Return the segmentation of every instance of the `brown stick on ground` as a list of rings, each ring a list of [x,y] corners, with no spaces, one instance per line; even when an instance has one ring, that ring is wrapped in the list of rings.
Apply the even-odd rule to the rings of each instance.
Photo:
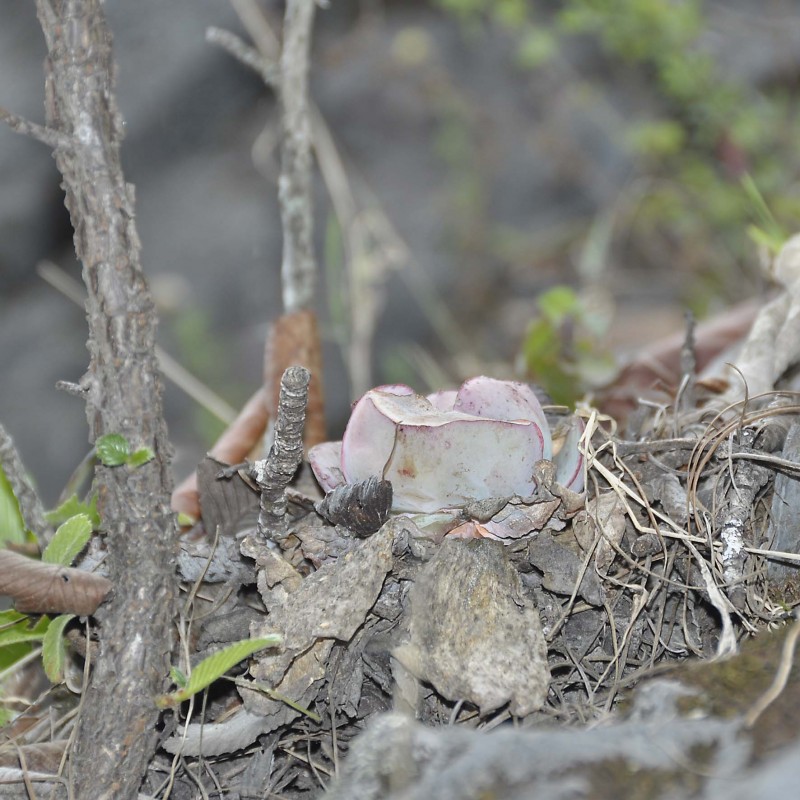
[[[139,239],[134,225],[133,188],[124,181],[119,154],[121,126],[113,91],[112,41],[99,0],[37,0],[37,11],[48,49],[46,64],[46,133],[60,170],[87,289],[90,365],[82,381],[92,442],[105,433],[122,434],[133,449],[149,447],[156,457],[142,467],[98,467],[95,485],[103,526],[107,533],[109,573],[114,587],[112,598],[98,610],[100,651],[82,706],[69,768],[75,797],[122,800],[136,797],[155,747],[158,712],[152,698],[167,687],[176,587],[174,575],[175,523],[169,507],[170,453],[161,407],[161,384],[154,353],[155,318],[152,300],[140,267]]]

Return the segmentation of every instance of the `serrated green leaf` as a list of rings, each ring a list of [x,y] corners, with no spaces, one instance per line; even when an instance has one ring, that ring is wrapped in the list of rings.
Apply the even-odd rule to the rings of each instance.
[[[280,635],[276,634],[256,639],[244,640],[236,642],[213,654],[204,659],[195,666],[185,686],[173,692],[159,696],[157,703],[160,707],[165,707],[178,704],[188,699],[198,692],[204,689],[227,672],[232,667],[259,650],[279,645],[283,639]]]
[[[42,645],[42,660],[45,672],[51,683],[58,684],[64,681],[64,665],[66,661],[66,648],[63,635],[64,628],[76,616],[71,614],[58,615],[52,620],[44,637]]]
[[[152,460],[155,456],[153,450],[147,447],[143,447],[138,449],[127,458],[126,463],[133,468],[138,467]]]
[[[57,530],[53,538],[42,554],[42,561],[52,564],[58,564],[68,567],[86,545],[91,536],[93,528],[91,520],[87,514],[79,514],[65,521]]]
[[[43,639],[50,623],[49,617],[41,617],[35,621],[29,616],[10,611],[0,615],[0,648],[23,643],[35,642]]]
[[[19,508],[18,502],[10,484],[2,469],[0,467],[0,546],[6,543],[21,544],[26,541],[26,527]]]
[[[119,434],[107,434],[97,438],[95,445],[95,450],[99,459],[104,466],[111,467],[117,466],[125,464],[130,454],[130,447],[126,438]]]
[[[46,512],[45,517],[51,524],[57,525],[78,514],[86,514],[90,519],[94,529],[98,529],[101,521],[97,508],[97,496],[93,494],[88,503],[79,500],[76,494],[72,494],[69,498],[56,508],[50,511]]]
[[[173,666],[170,670],[170,679],[178,686],[182,688],[186,687],[188,680],[185,674],[178,668]]]

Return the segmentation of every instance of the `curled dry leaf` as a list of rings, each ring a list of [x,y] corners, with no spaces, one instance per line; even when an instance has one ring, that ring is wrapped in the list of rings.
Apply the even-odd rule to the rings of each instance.
[[[335,525],[343,525],[360,537],[365,537],[377,531],[387,521],[392,503],[392,483],[373,476],[362,482],[340,486],[329,493],[316,506],[317,512]]]
[[[0,594],[11,597],[18,611],[24,613],[70,613],[78,615],[88,615],[93,614],[112,588],[111,582],[104,577],[80,570],[41,562],[2,548],[0,552]]]
[[[268,419],[267,404],[267,390],[262,386],[248,401],[235,420],[216,442],[209,452],[210,456],[227,464],[235,464],[243,461],[260,442],[266,428]],[[173,491],[171,502],[172,511],[186,514],[196,519],[200,517],[197,476],[193,473]]]
[[[322,373],[321,346],[315,314],[307,309],[281,315],[271,327],[265,352],[264,378],[268,411],[274,418],[278,405],[281,378],[286,369],[294,365],[301,365],[311,372],[304,435],[305,447],[310,447],[325,441],[326,429],[324,413],[324,396],[321,378]]]

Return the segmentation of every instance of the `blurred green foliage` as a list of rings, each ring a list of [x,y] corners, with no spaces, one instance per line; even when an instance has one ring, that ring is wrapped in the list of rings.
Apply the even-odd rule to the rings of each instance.
[[[800,165],[793,132],[798,106],[790,91],[779,86],[756,87],[721,71],[699,41],[708,31],[707,4],[700,0],[564,0],[556,6],[520,0],[434,0],[440,7],[457,16],[470,33],[489,23],[502,27],[515,39],[519,65],[532,69],[548,64],[570,37],[588,37],[598,44],[608,61],[607,74],[612,74],[616,64],[637,69],[637,78],[651,91],[661,110],[658,118],[630,118],[625,138],[642,174],[654,180],[636,210],[637,235],[657,235],[676,244],[683,269],[716,273],[718,291],[735,298],[737,288],[727,285],[732,259],[740,265],[752,262],[752,250],[743,234],[754,221],[764,231],[762,209],[754,201],[754,186],[772,210],[768,240],[774,245],[774,232],[794,229],[800,213],[797,176]],[[765,239],[752,228],[750,232],[760,245]]]
[[[576,71],[573,78],[604,90],[603,80],[612,83],[621,77],[649,100],[647,108],[622,120],[622,139],[636,167],[635,202],[622,203],[615,222],[618,236],[624,231],[624,245],[641,266],[680,270],[684,303],[701,317],[712,304],[739,299],[755,290],[762,281],[752,242],[774,254],[800,219],[800,153],[795,134],[798,112],[796,93],[778,81],[759,86],[738,74],[724,73],[703,43],[713,29],[709,17],[710,4],[701,0],[562,0],[558,4],[528,0],[433,0],[440,8],[457,17],[473,43],[488,28],[504,30],[514,45],[518,67],[527,70],[547,69],[554,59],[569,57],[579,43],[592,56],[592,74]],[[524,345],[526,359],[530,360],[531,332]],[[546,316],[538,316],[531,330],[544,325]]]
[[[566,286],[555,286],[537,297],[537,315],[529,325],[522,347],[524,371],[546,390],[556,404],[571,406],[589,391],[605,384],[614,374],[616,366],[613,356],[602,344],[602,338],[605,333],[606,321],[592,313],[591,309],[574,290]]]
[[[0,467],[0,547],[9,544],[21,545],[28,540],[28,533],[20,511],[18,503],[10,484],[3,470]]]

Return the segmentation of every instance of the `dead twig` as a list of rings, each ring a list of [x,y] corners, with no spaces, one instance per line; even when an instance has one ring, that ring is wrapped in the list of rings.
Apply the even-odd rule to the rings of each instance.
[[[266,540],[278,541],[286,536],[286,514],[287,504],[285,489],[299,467],[303,453],[303,433],[310,375],[306,368],[295,366],[286,370],[281,381],[281,389],[273,442],[267,458],[253,463],[251,474],[261,491],[261,504],[258,522],[258,533]]]

